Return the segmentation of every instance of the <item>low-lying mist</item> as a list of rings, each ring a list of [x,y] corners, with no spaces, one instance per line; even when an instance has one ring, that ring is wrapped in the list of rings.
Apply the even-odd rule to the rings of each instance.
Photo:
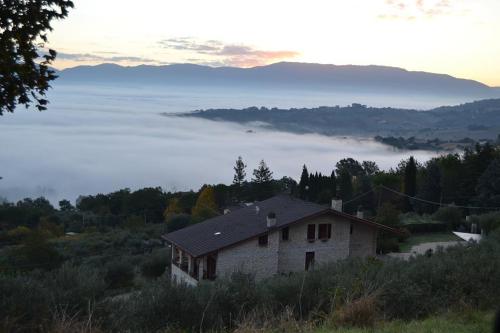
[[[50,95],[51,104],[48,111],[40,113],[20,108],[14,113],[0,118],[0,139],[2,146],[0,153],[0,196],[12,200],[43,195],[54,202],[63,198],[74,200],[80,195],[108,192],[127,187],[134,189],[149,186],[160,186],[168,190],[180,190],[197,189],[205,183],[228,183],[232,181],[234,161],[240,154],[248,166],[247,173],[249,178],[254,167],[264,158],[277,178],[288,176],[298,179],[303,164],[307,164],[309,170],[330,173],[338,159],[346,157],[376,161],[381,168],[395,167],[400,160],[408,157],[411,153],[397,151],[368,139],[334,138],[316,135],[300,135],[269,131],[262,128],[209,121],[200,119],[160,116],[164,112],[184,112],[202,108],[262,106],[293,107],[346,104],[357,102],[370,104],[370,95],[353,100],[352,96],[338,96],[315,94],[297,95],[266,91],[258,92],[212,91],[204,88],[193,91],[172,90],[147,87],[137,88],[119,88],[57,85]],[[413,155],[420,161],[428,160],[435,153],[414,151]],[[379,95],[371,105],[382,105],[382,99]],[[388,99],[387,106],[403,106]],[[420,107],[416,104],[405,107]]]

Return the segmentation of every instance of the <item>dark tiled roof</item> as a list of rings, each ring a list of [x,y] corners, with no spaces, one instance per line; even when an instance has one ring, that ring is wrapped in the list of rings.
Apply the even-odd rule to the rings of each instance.
[[[328,212],[359,222],[373,225],[378,227],[387,228],[369,221],[346,214],[330,210],[328,207],[305,201],[286,195],[279,195],[250,206],[205,221],[164,235],[163,238],[179,247],[196,257],[210,253],[267,232],[267,215],[271,212],[276,213],[276,227],[279,228],[298,221]]]

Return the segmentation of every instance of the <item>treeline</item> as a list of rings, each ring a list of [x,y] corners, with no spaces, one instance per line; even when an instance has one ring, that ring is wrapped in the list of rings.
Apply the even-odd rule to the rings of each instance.
[[[55,233],[68,232],[79,232],[88,227],[103,228],[121,226],[131,227],[173,221],[172,230],[223,213],[226,208],[235,208],[243,203],[266,199],[278,193],[288,193],[306,200],[328,204],[332,198],[343,199],[345,211],[352,213],[359,209],[363,210],[366,216],[376,216],[382,206],[390,205],[399,212],[414,212],[420,214],[434,214],[440,207],[455,206],[476,207],[460,209],[463,216],[490,212],[500,206],[500,151],[497,147],[488,143],[465,149],[464,154],[446,154],[421,164],[412,157],[402,161],[396,167],[389,170],[380,170],[374,161],[360,161],[350,158],[339,160],[328,175],[310,171],[304,164],[299,182],[286,176],[276,181],[270,169],[263,160],[252,172],[251,176],[247,174],[247,167],[241,157],[235,162],[233,184],[204,185],[198,191],[178,192],[167,192],[160,188],[145,188],[134,191],[123,189],[116,192],[79,197],[74,207],[68,200],[62,200],[57,208],[44,198],[22,200],[16,203],[0,203],[0,241],[5,240],[6,234],[16,228],[43,228]]]

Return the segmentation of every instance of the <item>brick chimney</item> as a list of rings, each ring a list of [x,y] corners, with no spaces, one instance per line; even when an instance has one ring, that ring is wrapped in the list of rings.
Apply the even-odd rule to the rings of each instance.
[[[270,228],[275,227],[277,222],[276,215],[274,212],[270,212],[267,216],[266,218],[267,222],[267,227]]]
[[[363,208],[362,206],[358,206],[357,212],[356,213],[356,217],[360,219],[364,219],[364,215]]]
[[[343,208],[343,203],[341,199],[332,199],[331,205],[331,209],[334,210],[341,212],[342,212]]]

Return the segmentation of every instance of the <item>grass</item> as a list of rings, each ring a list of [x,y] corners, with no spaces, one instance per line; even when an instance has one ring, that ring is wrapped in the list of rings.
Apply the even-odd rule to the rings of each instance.
[[[411,235],[407,240],[400,244],[400,248],[401,252],[409,252],[413,246],[418,245],[423,243],[434,242],[439,242],[456,241],[460,240],[459,238],[450,232],[435,232],[433,233],[420,233]]]
[[[493,313],[475,312],[461,314],[463,315],[454,314],[432,317],[423,320],[408,322],[396,321],[385,323],[380,323],[374,328],[360,329],[362,328],[340,328],[336,329],[326,328],[321,328],[313,333],[399,333],[403,332],[408,333],[443,333],[447,332],[462,333],[491,333],[493,328]]]

